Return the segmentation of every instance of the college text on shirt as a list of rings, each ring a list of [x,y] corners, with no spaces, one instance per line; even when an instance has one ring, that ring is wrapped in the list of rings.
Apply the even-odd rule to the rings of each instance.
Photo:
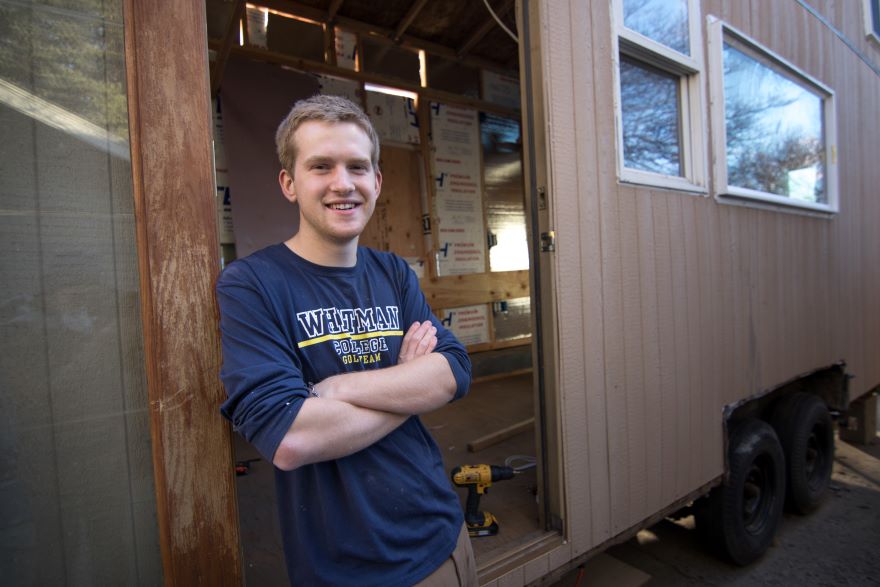
[[[395,306],[376,306],[364,308],[342,308],[330,307],[298,312],[296,316],[306,336],[298,345],[300,349],[313,345],[327,342],[332,343],[335,351],[344,364],[360,363],[365,364],[380,362],[382,352],[388,352],[387,336],[403,336],[399,320],[399,308]]]

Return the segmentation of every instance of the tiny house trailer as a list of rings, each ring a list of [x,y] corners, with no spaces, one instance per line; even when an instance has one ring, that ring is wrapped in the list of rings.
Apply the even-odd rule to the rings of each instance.
[[[465,464],[514,464],[523,473],[493,486],[480,505],[499,519],[499,534],[473,540],[482,585],[542,584],[683,507],[695,515],[698,529],[726,558],[743,565],[759,557],[773,538],[784,504],[804,514],[819,506],[830,475],[835,428],[856,423],[846,412],[852,400],[868,401],[880,383],[880,237],[872,224],[879,218],[880,8],[876,2],[689,0],[564,0],[506,1],[224,0],[154,3],[121,0],[115,8],[70,10],[1,2],[12,40],[0,66],[0,121],[24,148],[6,149],[3,179],[7,295],[4,375],[10,374],[9,497],[18,514],[7,532],[17,545],[12,581],[198,584],[283,584],[286,578],[275,526],[271,472],[220,418],[220,360],[213,284],[224,262],[289,236],[296,218],[276,191],[273,128],[295,99],[318,92],[341,93],[361,101],[382,135],[383,194],[362,244],[397,252],[417,271],[432,308],[467,342],[476,378],[469,397],[424,417],[450,469]],[[104,64],[89,74],[105,88],[79,105],[52,85],[82,64],[38,49],[48,39],[66,39],[70,55]],[[42,563],[33,544],[54,545],[65,556]],[[78,36],[103,43],[100,59],[70,40]],[[81,475],[83,455],[100,465]],[[96,125],[95,102],[107,118]]]
[[[489,305],[490,330],[505,321],[497,306],[529,293],[532,325],[530,338],[468,340],[478,377],[469,399],[425,417],[445,451],[448,467],[525,452],[538,461],[531,486],[498,484],[484,500],[503,522],[500,536],[474,539],[482,582],[528,583],[592,554],[690,503],[700,527],[724,554],[741,564],[758,557],[771,541],[785,500],[804,513],[817,506],[830,476],[834,437],[831,416],[880,383],[880,319],[872,302],[880,286],[873,260],[880,242],[861,221],[877,214],[862,148],[871,133],[857,132],[876,120],[877,49],[868,39],[857,46],[832,21],[858,22],[850,12],[825,15],[803,2],[766,6],[688,1],[655,3],[620,1],[604,3],[552,2],[518,4],[520,115],[494,100],[485,82],[493,67],[480,61],[459,64],[460,79],[476,66],[485,81],[478,97],[444,79],[435,81],[429,50],[426,75],[411,114],[419,122],[399,169],[423,174],[403,183],[395,159],[402,134],[387,142],[381,165],[394,184],[367,243],[426,260],[422,286],[440,317]],[[446,121],[436,112],[450,107],[460,119],[480,112],[483,202],[490,234],[498,190],[522,195],[530,248],[528,272],[444,267],[435,259],[447,246],[443,158]],[[523,187],[491,183],[506,163],[490,137],[512,117],[522,124]],[[250,78],[250,102],[235,89],[243,65],[238,56],[285,63],[270,48],[233,51],[219,97],[226,108],[240,109],[271,93]],[[502,377],[523,363],[515,343],[530,342],[532,411],[501,413],[518,400],[524,377]],[[465,452],[462,440],[495,426],[486,450]],[[411,21],[413,34],[427,34],[429,15],[440,20],[443,10],[436,5]],[[420,210],[435,227],[423,241],[418,238]],[[379,99],[366,84],[367,112],[374,117]],[[251,184],[237,179],[230,160],[232,194]],[[247,149],[239,132],[226,150]],[[496,55],[507,42],[498,31],[493,45]],[[360,71],[371,71],[371,55],[365,52]],[[404,78],[402,65],[383,74]],[[454,168],[467,185],[475,176]],[[250,160],[251,174],[269,174]],[[530,488],[538,505],[521,498]],[[742,519],[724,517],[733,508]]]

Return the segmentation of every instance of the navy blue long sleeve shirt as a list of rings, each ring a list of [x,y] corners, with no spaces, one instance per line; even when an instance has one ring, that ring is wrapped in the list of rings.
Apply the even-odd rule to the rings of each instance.
[[[360,247],[354,268],[325,267],[310,263],[279,243],[229,265],[218,281],[223,357],[221,376],[229,397],[220,410],[269,463],[309,394],[309,385],[339,373],[384,368],[396,364],[404,334],[413,322],[431,320],[437,328],[437,351],[446,357],[456,381],[455,400],[466,394],[470,381],[470,362],[463,345],[432,315],[412,270],[397,256]],[[447,477],[439,450],[419,418],[414,415],[380,441],[347,457],[304,466],[288,473],[276,468],[276,489],[285,553],[291,583],[301,585],[409,585],[427,576],[452,553],[462,522],[461,507]]]

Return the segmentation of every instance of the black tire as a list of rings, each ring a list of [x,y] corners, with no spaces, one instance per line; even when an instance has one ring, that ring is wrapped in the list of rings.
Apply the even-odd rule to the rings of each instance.
[[[776,404],[770,421],[779,438],[786,460],[786,502],[789,509],[801,514],[806,514],[816,509],[825,497],[831,478],[834,453],[834,437],[831,416],[824,402],[815,395],[799,392],[785,397]]]
[[[708,498],[697,510],[697,524],[701,535],[709,539],[715,548],[737,565],[747,565],[761,556],[770,545],[781,520],[785,491],[785,464],[783,452],[773,428],[765,422],[753,418],[742,422],[731,432],[729,443],[729,475],[722,485],[713,489]]]

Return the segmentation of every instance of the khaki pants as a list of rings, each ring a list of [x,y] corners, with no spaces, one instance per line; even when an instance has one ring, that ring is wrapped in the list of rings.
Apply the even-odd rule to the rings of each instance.
[[[459,535],[455,550],[447,560],[430,575],[417,584],[416,587],[445,587],[449,586],[472,587],[478,587],[475,561],[471,544],[466,525],[463,525]]]

